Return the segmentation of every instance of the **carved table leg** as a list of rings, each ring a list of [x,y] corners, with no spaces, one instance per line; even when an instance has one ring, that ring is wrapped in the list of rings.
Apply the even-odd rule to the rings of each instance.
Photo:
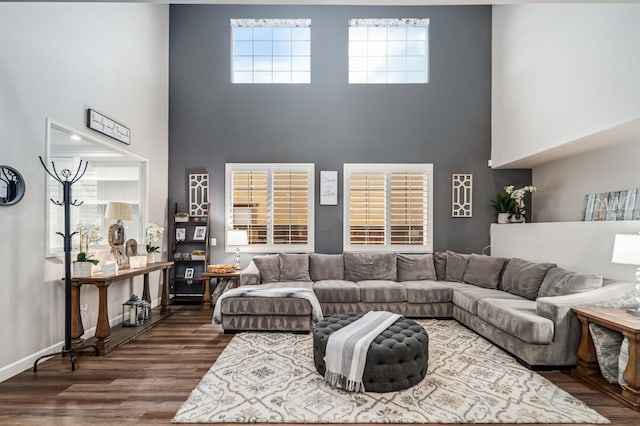
[[[82,335],[84,334],[84,330],[82,322],[80,306],[80,289],[81,285],[77,283],[72,283],[71,292],[71,339],[72,337],[71,343],[72,347],[76,347],[80,346],[83,342]]]
[[[99,305],[98,316],[95,335],[97,341],[96,343],[100,352],[105,353],[110,339],[111,331],[108,314],[108,300],[107,295],[108,285],[102,284],[98,284],[99,298]]]
[[[170,312],[169,303],[169,279],[170,267],[168,267],[163,270],[163,285],[161,299],[161,313],[166,313]]]
[[[211,279],[209,278],[205,278],[203,282],[203,286],[202,305],[201,310],[208,311],[206,310],[211,310],[211,285],[210,283]]]
[[[143,300],[149,303],[151,303],[151,299],[149,285],[149,273],[145,273],[143,277],[144,282],[143,287],[143,297],[142,295]]]
[[[638,336],[634,333],[629,333],[625,332],[624,335],[629,339],[629,357],[627,366],[622,377],[627,381],[627,385],[622,385],[622,394],[623,398],[630,402],[636,409],[640,406],[640,369],[638,365],[639,348]]]
[[[577,351],[578,361],[576,366],[573,371],[576,375],[583,376],[587,376],[600,375],[600,371],[594,344],[588,327],[589,323],[588,318],[582,315],[576,314],[581,323],[581,337],[579,346]]]

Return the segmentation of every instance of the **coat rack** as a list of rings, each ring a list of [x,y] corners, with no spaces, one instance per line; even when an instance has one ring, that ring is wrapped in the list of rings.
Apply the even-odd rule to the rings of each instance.
[[[89,345],[73,348],[71,342],[71,290],[72,286],[71,267],[71,241],[72,237],[76,232],[71,233],[70,228],[70,206],[80,206],[84,202],[72,201],[71,192],[72,185],[81,179],[87,170],[88,162],[81,160],[73,177],[69,169],[62,169],[59,174],[53,161],[51,164],[52,171],[46,166],[42,158],[43,157],[39,157],[41,163],[46,172],[63,186],[63,201],[49,200],[54,204],[64,207],[64,216],[65,226],[64,233],[55,232],[64,238],[65,265],[65,338],[64,345],[61,351],[39,357],[35,360],[33,369],[34,373],[37,372],[37,366],[39,361],[43,359],[58,355],[64,356],[69,355],[71,362],[71,368],[74,372],[76,360],[75,353],[83,349],[94,348],[96,356],[100,355],[97,345]]]

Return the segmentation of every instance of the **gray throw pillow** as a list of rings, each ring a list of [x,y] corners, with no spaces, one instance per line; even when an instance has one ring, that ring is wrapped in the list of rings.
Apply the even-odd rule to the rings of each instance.
[[[446,262],[446,281],[457,282],[463,282],[463,278],[469,261],[470,255],[466,254],[462,254],[450,251],[447,251],[446,254],[447,259]]]
[[[312,281],[331,280],[344,280],[344,260],[342,254],[319,254],[313,253],[309,255],[310,276]]]
[[[397,254],[397,267],[398,281],[432,280],[436,280],[437,278],[432,254]]]
[[[380,280],[388,280],[395,281],[397,277],[396,253],[360,253],[346,252],[344,255],[345,279],[349,281]]]
[[[433,254],[434,265],[436,272],[437,280],[442,281],[446,281],[446,266],[447,256],[446,252],[437,252]]]
[[[617,384],[619,379],[619,361],[622,343],[624,337],[621,333],[593,323],[589,323],[589,330],[593,340],[599,367],[604,378],[610,383]]]
[[[580,273],[569,271],[560,267],[556,267],[548,271],[539,290],[538,297],[557,296],[573,294],[584,292],[602,287],[603,283],[603,278],[601,275],[589,273]]]
[[[504,266],[506,259],[501,257],[494,257],[483,255],[471,254],[463,279],[463,282],[490,289],[497,289],[498,287],[500,275]]]
[[[550,263],[536,263],[517,258],[513,258],[508,261],[502,276],[502,290],[534,301],[538,296],[539,289],[548,271],[557,265]]]
[[[280,281],[311,281],[309,273],[309,254],[291,254],[279,253]]]
[[[261,255],[253,257],[253,261],[258,269],[260,273],[261,283],[278,282],[280,281],[280,270],[279,255]]]

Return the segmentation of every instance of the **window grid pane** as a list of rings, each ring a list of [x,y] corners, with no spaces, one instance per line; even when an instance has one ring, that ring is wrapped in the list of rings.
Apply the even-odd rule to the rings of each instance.
[[[428,19],[351,19],[349,23],[349,84],[426,84],[428,80]]]
[[[232,33],[232,84],[258,84],[262,83],[271,84],[275,83],[290,84],[310,84],[310,20],[265,19],[261,20],[247,19],[231,19]]]

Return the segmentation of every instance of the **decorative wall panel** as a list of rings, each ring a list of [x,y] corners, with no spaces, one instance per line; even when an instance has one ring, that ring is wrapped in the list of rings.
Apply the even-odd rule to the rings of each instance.
[[[452,174],[452,217],[472,217],[472,190],[473,174]]]

